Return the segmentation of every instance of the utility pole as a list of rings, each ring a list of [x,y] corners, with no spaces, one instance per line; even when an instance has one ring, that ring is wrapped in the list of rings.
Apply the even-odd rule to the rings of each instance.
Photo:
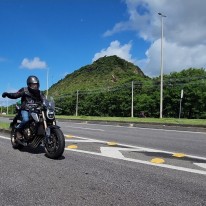
[[[131,117],[133,118],[134,117],[133,112],[133,108],[134,96],[133,92],[134,88],[134,85],[132,80],[132,97],[131,110]]]
[[[2,101],[1,103],[1,115],[2,113]]]
[[[8,116],[8,98],[7,101],[7,113],[6,113]]]
[[[77,90],[76,103],[76,116],[78,116],[78,101],[79,95],[79,91]]]

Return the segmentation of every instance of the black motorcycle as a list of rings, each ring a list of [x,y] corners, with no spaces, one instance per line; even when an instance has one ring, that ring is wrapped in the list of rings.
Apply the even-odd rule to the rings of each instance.
[[[33,148],[37,148],[39,146],[43,146],[45,149],[46,156],[52,159],[56,159],[62,156],[65,146],[65,138],[59,126],[56,125],[55,112],[55,105],[54,101],[52,97],[48,97],[41,103],[32,104],[28,104],[29,110],[29,120],[24,127],[22,131],[23,138],[19,139],[17,137],[16,132],[16,127],[20,122],[21,116],[17,123],[12,125],[11,130],[11,142],[14,149],[19,149],[25,146],[29,146]]]

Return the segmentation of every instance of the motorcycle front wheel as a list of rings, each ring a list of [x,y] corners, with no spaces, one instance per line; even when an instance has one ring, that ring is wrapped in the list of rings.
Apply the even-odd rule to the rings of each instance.
[[[53,129],[51,129],[51,132],[50,141],[47,141],[45,145],[45,149],[46,155],[47,157],[52,159],[56,159],[62,156],[63,152],[64,152],[65,144],[65,138],[61,130],[57,128]]]

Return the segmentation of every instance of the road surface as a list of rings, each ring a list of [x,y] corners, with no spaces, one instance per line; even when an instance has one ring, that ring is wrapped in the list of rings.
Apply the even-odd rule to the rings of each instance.
[[[12,149],[9,138],[9,134],[5,133],[0,133],[0,205],[100,205],[187,205],[206,205],[206,133],[202,132],[167,130],[148,128],[143,128],[112,125],[91,124],[68,122],[58,122],[64,132],[66,139],[66,145],[64,156],[58,160],[52,160],[45,157],[43,147],[36,150],[25,148],[21,151]]]

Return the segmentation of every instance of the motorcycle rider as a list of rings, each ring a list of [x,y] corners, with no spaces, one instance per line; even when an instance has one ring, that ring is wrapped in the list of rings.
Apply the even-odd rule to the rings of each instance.
[[[43,103],[43,100],[45,97],[41,91],[39,89],[40,85],[39,80],[36,76],[29,76],[27,79],[27,87],[25,87],[21,88],[18,92],[14,93],[10,93],[4,92],[2,95],[3,98],[7,97],[11,99],[14,99],[21,98],[21,106],[20,108],[22,119],[21,123],[16,127],[17,131],[17,137],[20,141],[22,138],[22,130],[27,122],[29,121],[29,104],[33,104],[39,102]]]

